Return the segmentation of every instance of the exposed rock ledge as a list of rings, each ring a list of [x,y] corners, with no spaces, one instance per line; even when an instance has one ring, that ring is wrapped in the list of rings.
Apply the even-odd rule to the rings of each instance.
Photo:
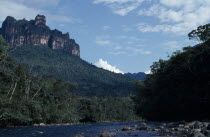
[[[46,17],[43,15],[37,15],[35,19],[36,20],[32,20],[28,21],[25,19],[20,20],[16,20],[14,17],[8,16],[5,20],[2,25],[2,28],[0,28],[0,35],[2,35],[6,41],[6,45],[14,47],[24,45],[30,45],[34,46],[39,45],[47,46],[53,49],[60,50],[67,52],[72,55],[79,56],[80,56],[80,48],[78,44],[73,40],[75,39],[70,39],[69,33],[64,34],[60,31],[55,29],[56,30],[51,30],[46,24]]]

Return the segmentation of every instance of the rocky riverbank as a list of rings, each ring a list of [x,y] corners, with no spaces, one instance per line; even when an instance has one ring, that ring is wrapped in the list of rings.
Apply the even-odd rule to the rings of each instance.
[[[134,125],[131,127],[127,126],[122,128],[115,131],[109,132],[102,132],[96,137],[114,137],[118,136],[118,133],[124,132],[130,136],[141,136],[141,134],[134,134],[138,131],[146,131],[155,133],[152,135],[157,136],[159,136],[164,137],[162,136],[181,137],[210,137],[210,122],[202,122],[196,121],[190,122],[180,121],[182,122],[178,122],[164,123],[158,124],[154,126],[149,126],[145,123],[142,122],[142,123],[138,125]],[[78,134],[70,137],[84,137],[86,136],[82,133],[80,134]]]
[[[163,123],[158,126],[154,127],[150,127],[148,126],[144,123],[142,123],[142,126],[138,129],[136,130],[143,130],[154,131],[158,133],[155,135],[162,136],[169,136],[186,137],[210,137],[210,123],[208,122],[201,122],[197,121],[189,122],[182,121],[182,122],[164,123]]]

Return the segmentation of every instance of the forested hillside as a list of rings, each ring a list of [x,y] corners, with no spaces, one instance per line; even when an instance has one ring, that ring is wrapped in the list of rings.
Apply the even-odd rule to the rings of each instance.
[[[140,115],[150,120],[202,120],[210,118],[210,112],[209,108],[210,104],[210,27],[209,29],[210,24],[206,24],[208,25],[201,26],[189,33],[189,38],[198,40],[201,43],[192,47],[187,47],[183,48],[183,51],[178,51],[174,52],[168,60],[160,60],[154,63],[151,67],[152,74],[148,76],[144,82],[140,83],[137,89],[139,92],[138,98],[136,100],[138,103],[138,110]]]
[[[113,121],[127,121],[138,120],[139,118],[135,113],[135,105],[133,101],[130,97],[118,98],[115,97],[103,98],[94,97],[90,98],[85,97],[75,96],[71,93],[76,90],[76,86],[72,84],[61,79],[55,78],[53,76],[39,75],[33,72],[33,67],[16,63],[7,53],[8,47],[3,46],[4,41],[0,35],[0,127],[15,126],[26,125],[30,125],[42,123],[49,124],[55,124],[83,122],[90,122]]]
[[[131,86],[131,78],[128,77],[121,74],[117,74],[97,67],[83,60],[78,57],[72,56],[61,51],[55,51],[47,47],[43,46],[21,46],[8,52],[18,63],[22,64],[26,64],[32,67],[32,71],[36,72],[39,75],[52,75],[58,78],[60,78],[76,85],[78,89],[73,93],[77,95],[90,96],[127,96],[132,93]]]

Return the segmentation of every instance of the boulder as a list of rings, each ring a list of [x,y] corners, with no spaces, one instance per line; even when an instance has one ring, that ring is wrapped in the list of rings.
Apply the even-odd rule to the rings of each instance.
[[[35,124],[32,126],[39,126],[39,124]]]
[[[101,132],[100,137],[115,137],[116,135],[116,133],[115,133],[103,132],[105,133],[102,133]]]
[[[125,126],[127,127],[123,127],[122,130],[123,131],[133,130],[130,128],[132,127]]]
[[[197,130],[193,130],[190,135],[190,137],[205,137],[205,135],[201,133],[201,132]]]
[[[209,125],[205,128],[208,130],[210,130],[210,124],[207,124]]]
[[[200,122],[196,121],[194,125],[193,124],[193,129],[201,129],[201,125],[202,126]]]
[[[202,133],[206,136],[210,137],[210,130],[206,130],[202,131]]]
[[[166,126],[166,123],[163,123],[159,126],[164,126],[162,127]]]
[[[138,125],[134,125],[131,127],[138,127]]]
[[[138,129],[140,130],[150,130],[150,127],[146,126],[143,126]]]
[[[45,126],[45,124],[44,123],[40,123],[39,126]]]
[[[148,124],[144,123],[139,124],[142,126],[146,126]]]

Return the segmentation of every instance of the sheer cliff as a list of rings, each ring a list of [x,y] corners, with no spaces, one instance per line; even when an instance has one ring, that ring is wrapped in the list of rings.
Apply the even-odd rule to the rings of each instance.
[[[60,31],[55,29],[56,30],[51,30],[46,24],[46,17],[43,15],[37,15],[35,19],[36,20],[31,20],[29,21],[25,19],[20,20],[16,20],[14,17],[8,16],[2,24],[2,28],[0,28],[0,33],[6,41],[6,44],[9,46],[15,47],[23,45],[40,46],[47,46],[53,49],[57,50],[61,50],[66,52],[72,55],[79,56],[80,56],[80,48],[78,44],[76,43],[74,39],[70,39],[69,33],[64,34]]]

